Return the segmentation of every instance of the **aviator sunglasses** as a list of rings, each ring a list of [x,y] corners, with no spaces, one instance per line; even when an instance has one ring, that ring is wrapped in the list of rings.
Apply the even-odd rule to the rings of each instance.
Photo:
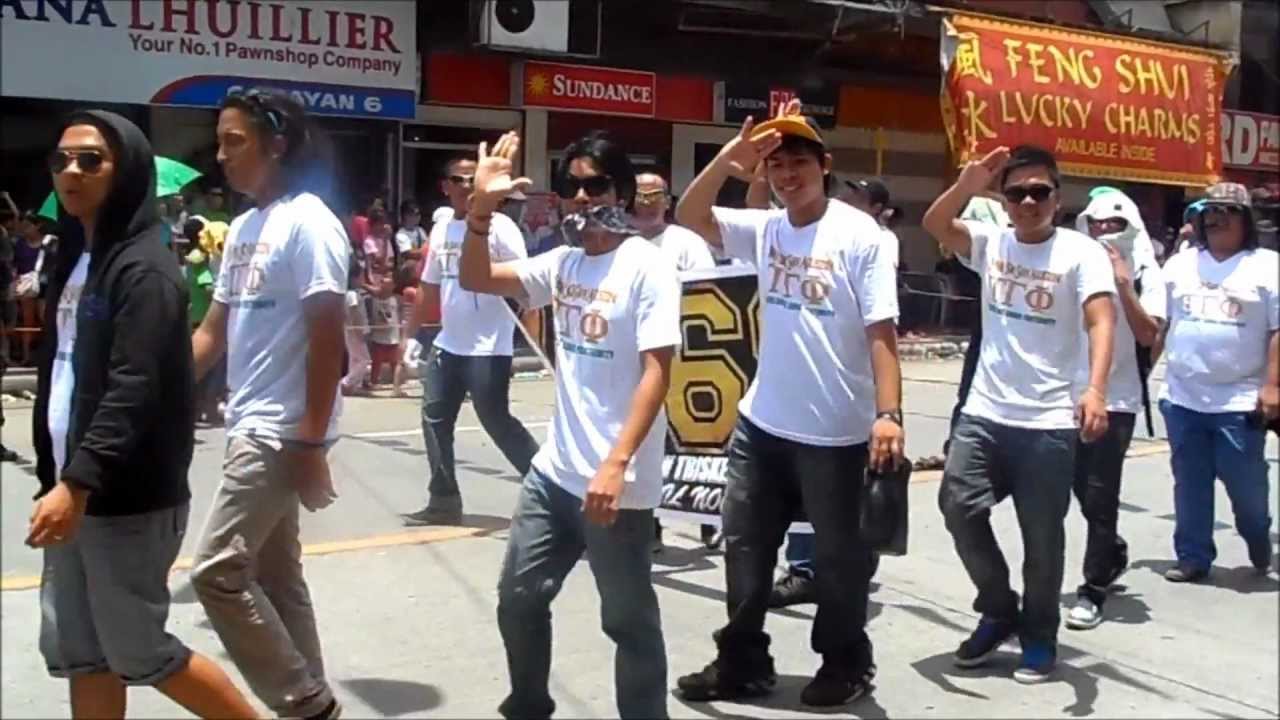
[[[54,174],[59,174],[67,170],[73,162],[85,174],[96,174],[102,167],[105,161],[105,155],[100,150],[53,150],[47,160],[50,171]]]
[[[570,199],[576,196],[580,188],[590,197],[598,197],[607,193],[613,186],[613,181],[610,175],[598,175],[585,178],[581,178],[566,174],[561,180],[557,189],[557,194],[564,199]]]
[[[1035,184],[1026,186],[1013,186],[1005,188],[1002,192],[1007,201],[1013,204],[1019,204],[1029,197],[1036,203],[1041,203],[1047,200],[1052,194],[1054,190],[1053,186],[1042,184]]]

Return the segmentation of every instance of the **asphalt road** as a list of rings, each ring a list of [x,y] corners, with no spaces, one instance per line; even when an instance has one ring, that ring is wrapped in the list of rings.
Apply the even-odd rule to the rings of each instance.
[[[1015,644],[987,670],[963,671],[951,667],[950,654],[973,626],[972,592],[936,510],[936,474],[918,474],[912,486],[911,550],[905,558],[885,558],[874,588],[871,626],[880,672],[874,694],[840,712],[859,717],[1087,717],[1276,717],[1280,712],[1280,580],[1253,576],[1222,491],[1217,500],[1219,558],[1210,584],[1174,586],[1159,577],[1170,561],[1173,508],[1166,446],[1144,438],[1134,444],[1124,486],[1121,528],[1130,544],[1133,566],[1108,606],[1110,621],[1089,632],[1063,631],[1060,668],[1053,682],[1031,688],[1018,685],[1009,677],[1017,659]],[[342,426],[346,436],[331,456],[342,497],[332,508],[304,518],[303,541],[330,674],[349,716],[493,717],[506,689],[505,662],[494,619],[496,579],[518,480],[466,407],[458,436],[459,469],[468,512],[464,528],[404,530],[396,514],[422,505],[427,480],[416,398],[349,401]],[[39,555],[22,544],[34,480],[23,466],[0,465],[0,621],[0,717],[68,716],[65,683],[48,678],[36,649]],[[696,527],[672,523],[666,549],[654,562],[673,682],[676,675],[696,670],[711,659],[710,631],[723,621],[723,558],[699,547]],[[611,645],[599,630],[598,601],[586,564],[572,574],[555,606],[555,662],[551,686],[563,717],[613,717]],[[676,717],[806,717],[797,695],[818,664],[807,645],[812,605],[772,613],[769,620],[781,680],[778,692],[758,705],[687,705],[672,697],[669,710]],[[915,456],[939,453],[954,395],[958,362],[907,363],[908,453]],[[191,591],[182,559],[174,575],[173,633],[230,666]],[[192,468],[192,530],[181,557],[188,559],[218,477],[224,435],[204,429]],[[537,380],[513,384],[514,411],[541,438],[551,409],[550,382]],[[130,717],[183,717],[181,710],[150,689],[134,689]],[[11,402],[5,443],[30,458],[28,404]],[[1071,510],[1065,602],[1078,579],[1083,545],[1083,521]],[[1017,569],[1021,552],[1010,506],[996,512],[996,524],[1011,566]],[[1268,450],[1274,481],[1276,450],[1273,439]]]

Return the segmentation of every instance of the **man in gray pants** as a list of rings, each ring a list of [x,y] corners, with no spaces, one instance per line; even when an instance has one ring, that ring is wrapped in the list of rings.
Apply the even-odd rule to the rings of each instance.
[[[480,423],[513,467],[524,476],[539,446],[523,424],[509,412],[509,392],[516,319],[503,298],[466,291],[458,282],[458,262],[466,229],[465,216],[476,170],[475,160],[461,156],[446,163],[441,189],[449,198],[455,214],[435,224],[431,230],[429,255],[423,269],[418,304],[406,330],[405,363],[412,367],[423,349],[415,336],[428,307],[440,307],[443,327],[426,358],[423,374],[422,428],[431,473],[426,507],[402,516],[406,526],[457,525],[462,522],[462,499],[457,481],[454,454],[454,428],[465,397],[470,394]],[[522,233],[512,220],[499,213],[492,219],[487,240],[492,262],[502,262],[525,258],[527,254]]]

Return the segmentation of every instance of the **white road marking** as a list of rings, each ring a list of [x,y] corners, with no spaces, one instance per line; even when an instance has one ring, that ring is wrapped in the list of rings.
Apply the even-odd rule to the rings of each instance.
[[[347,434],[343,437],[358,439],[378,439],[417,436],[421,436],[422,430],[419,428],[408,430],[371,432]],[[540,422],[522,422],[526,428],[544,428],[550,425],[549,420]],[[481,426],[464,426],[455,428],[455,432],[467,432],[484,431]]]

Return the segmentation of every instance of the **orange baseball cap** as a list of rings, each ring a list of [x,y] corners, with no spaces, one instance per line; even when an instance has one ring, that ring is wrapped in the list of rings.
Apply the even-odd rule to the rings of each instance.
[[[799,115],[790,115],[782,117],[775,118],[759,124],[754,127],[752,134],[752,140],[759,138],[763,134],[771,130],[777,130],[780,134],[797,136],[817,143],[825,148],[825,143],[816,122],[810,117]]]

